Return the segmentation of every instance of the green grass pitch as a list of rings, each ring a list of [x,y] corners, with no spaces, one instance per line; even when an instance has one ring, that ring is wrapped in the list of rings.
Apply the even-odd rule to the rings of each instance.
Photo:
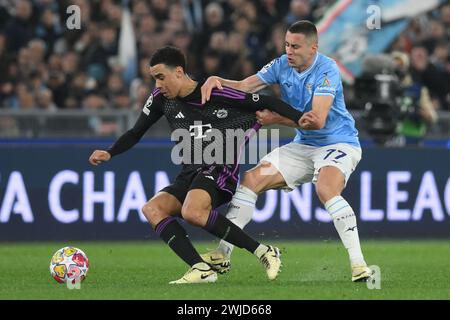
[[[351,283],[350,270],[346,252],[341,243],[333,241],[324,242],[290,241],[274,242],[282,251],[283,269],[278,279],[272,282],[267,280],[263,268],[254,256],[239,248],[234,251],[231,273],[220,276],[217,283],[175,286],[167,283],[180,277],[189,269],[166,245],[159,241],[130,242],[14,243],[0,243],[0,299],[160,299],[164,300],[207,299],[246,299],[255,300],[262,299],[277,300],[300,299],[450,299],[450,284],[448,272],[450,268],[450,240],[437,241],[363,241],[363,248],[368,265],[378,265],[381,270],[381,289],[368,289],[365,283]],[[91,264],[87,279],[83,282],[80,290],[68,290],[65,285],[58,284],[49,275],[49,261],[55,250],[67,245],[79,247],[87,253]],[[200,253],[216,246],[217,242],[195,242]]]

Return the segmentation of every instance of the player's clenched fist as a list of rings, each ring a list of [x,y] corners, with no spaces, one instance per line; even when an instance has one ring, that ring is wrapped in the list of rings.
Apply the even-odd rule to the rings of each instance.
[[[300,127],[305,130],[317,130],[321,129],[319,117],[312,111],[311,111],[304,113],[299,122]]]
[[[100,150],[95,150],[91,155],[89,158],[89,162],[93,165],[97,165],[101,163],[102,162],[108,161],[111,159],[111,155],[106,151]]]

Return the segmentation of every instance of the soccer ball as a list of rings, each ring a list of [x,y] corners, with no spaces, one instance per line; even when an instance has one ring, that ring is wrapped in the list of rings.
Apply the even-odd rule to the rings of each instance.
[[[73,247],[65,247],[56,251],[53,256],[50,263],[50,272],[53,278],[59,283],[65,283],[69,281],[75,285],[76,282],[78,278],[80,282],[84,280],[87,274],[89,267],[89,261],[85,253],[81,250],[77,248]]]

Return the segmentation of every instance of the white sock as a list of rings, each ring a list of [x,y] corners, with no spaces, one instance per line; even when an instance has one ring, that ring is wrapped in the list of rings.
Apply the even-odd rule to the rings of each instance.
[[[237,226],[242,229],[251,221],[258,195],[248,188],[240,185],[237,190],[232,199],[229,205],[228,210],[226,217]],[[229,258],[234,247],[235,246],[223,240],[221,240],[217,249],[220,250]]]
[[[325,202],[325,208],[333,219],[334,225],[344,245],[348,252],[351,264],[354,265],[358,265],[365,264],[364,258],[361,250],[357,227],[356,217],[353,210],[345,199],[339,195]]]

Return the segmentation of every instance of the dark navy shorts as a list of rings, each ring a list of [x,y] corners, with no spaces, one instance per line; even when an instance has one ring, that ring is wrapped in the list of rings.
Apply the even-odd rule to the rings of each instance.
[[[183,170],[178,174],[173,183],[161,190],[161,191],[169,193],[174,196],[183,204],[187,194],[190,190],[197,189],[205,190],[211,196],[213,209],[219,207],[224,204],[229,202],[234,194],[238,183],[238,169],[234,170],[234,166],[220,165],[214,165],[187,166],[183,167]]]

